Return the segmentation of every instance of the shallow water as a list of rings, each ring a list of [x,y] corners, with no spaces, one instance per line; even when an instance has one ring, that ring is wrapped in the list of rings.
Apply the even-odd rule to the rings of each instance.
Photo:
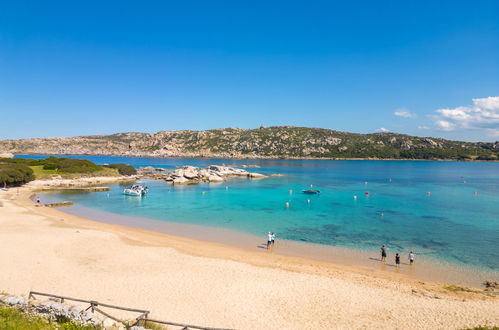
[[[245,164],[257,164],[262,167],[247,170],[266,174],[281,173],[285,176],[254,180],[237,178],[220,184],[206,184],[174,187],[162,181],[145,181],[151,190],[145,198],[123,196],[121,185],[111,185],[111,191],[98,193],[56,193],[49,198],[70,200],[81,206],[117,214],[174,222],[224,228],[264,237],[267,231],[274,231],[280,239],[376,251],[382,243],[388,245],[390,253],[400,252],[404,256],[412,248],[420,259],[425,257],[492,271],[499,271],[499,163],[469,162],[286,160],[155,159],[90,156],[74,156],[89,159],[99,164],[124,162],[136,166],[151,166],[171,168],[182,165],[205,166],[211,164],[224,164],[231,166]],[[305,195],[300,191],[311,186],[322,191],[320,195]]]

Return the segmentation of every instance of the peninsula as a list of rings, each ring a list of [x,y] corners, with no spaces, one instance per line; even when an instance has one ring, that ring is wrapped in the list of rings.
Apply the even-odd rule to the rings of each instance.
[[[362,134],[343,132],[328,129],[285,126],[277,126],[254,129],[224,128],[201,131],[182,130],[178,131],[161,131],[154,134],[133,132],[104,135],[70,137],[36,138],[0,141],[0,153],[25,154],[86,155],[134,156],[151,157],[202,157],[225,158],[293,158],[382,159],[477,160],[499,160],[499,142],[492,143],[452,141],[438,138],[420,137],[394,133],[384,133]]]

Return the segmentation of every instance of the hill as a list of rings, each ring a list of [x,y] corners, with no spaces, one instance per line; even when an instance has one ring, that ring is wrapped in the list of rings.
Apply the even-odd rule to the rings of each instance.
[[[480,143],[453,141],[438,138],[420,137],[391,133],[358,134],[318,128],[280,126],[255,129],[226,128],[201,131],[161,131],[155,134],[141,133],[121,133],[110,135],[83,136],[66,138],[38,138],[0,141],[0,153],[28,154],[89,155],[149,156],[154,157],[210,157],[233,158],[341,158],[414,159],[495,160],[499,159],[499,143]]]

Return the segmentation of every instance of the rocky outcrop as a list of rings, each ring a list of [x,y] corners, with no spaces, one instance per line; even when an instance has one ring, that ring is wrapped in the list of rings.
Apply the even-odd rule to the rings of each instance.
[[[11,153],[0,153],[0,158],[13,158],[14,155]]]
[[[202,168],[190,166],[183,166],[171,172],[160,175],[164,180],[173,184],[195,184],[201,182],[212,182],[210,183],[222,182],[231,177],[263,178],[267,177],[262,174],[249,172],[245,170],[231,167],[216,165],[211,165],[206,168]]]

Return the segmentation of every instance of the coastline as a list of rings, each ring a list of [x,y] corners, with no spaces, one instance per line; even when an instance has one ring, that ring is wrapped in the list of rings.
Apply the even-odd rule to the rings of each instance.
[[[33,187],[23,187],[0,193],[2,217],[0,231],[2,251],[8,256],[9,267],[0,274],[0,283],[6,286],[0,289],[14,293],[25,294],[30,290],[38,290],[124,304],[134,307],[147,307],[159,318],[213,326],[256,329],[267,325],[270,318],[277,327],[290,328],[358,328],[362,327],[393,328],[401,325],[405,328],[460,328],[480,325],[499,325],[499,299],[479,293],[467,292],[451,292],[442,288],[442,283],[424,282],[400,274],[356,266],[340,265],[324,261],[244,249],[215,242],[200,241],[121,225],[96,222],[50,208],[36,207],[29,197],[36,192]],[[194,309],[204,313],[193,314]]]
[[[342,247],[279,239],[271,253],[283,256],[296,257],[347,266],[402,275],[418,281],[426,281],[443,285],[449,284],[482,289],[482,283],[486,281],[497,277],[499,273],[488,269],[480,269],[476,267],[455,264],[426,256],[417,258],[417,264],[413,267],[409,265],[404,256],[400,268],[395,267],[393,260],[393,253],[389,254],[387,263],[381,263],[377,250],[369,250],[350,247]],[[219,243],[227,246],[254,252],[267,253],[265,246],[265,238],[225,228],[158,220],[120,215],[76,205],[57,209],[63,213],[98,222],[146,230],[203,242]],[[42,191],[40,195],[42,202],[50,191]]]
[[[117,157],[140,158],[145,158],[158,159],[162,158],[169,159],[183,158],[188,159],[215,159],[252,160],[327,160],[350,161],[354,160],[359,161],[402,161],[443,162],[477,162],[494,163],[499,162],[499,160],[485,160],[463,159],[418,159],[396,158],[346,158],[324,157],[293,157],[271,156],[243,156],[221,155],[215,154],[211,155],[193,154],[164,155],[146,154],[114,154],[110,153],[97,154],[79,153],[81,154],[69,153],[22,153],[14,152],[13,156],[44,156],[48,155],[65,156],[96,156]]]

